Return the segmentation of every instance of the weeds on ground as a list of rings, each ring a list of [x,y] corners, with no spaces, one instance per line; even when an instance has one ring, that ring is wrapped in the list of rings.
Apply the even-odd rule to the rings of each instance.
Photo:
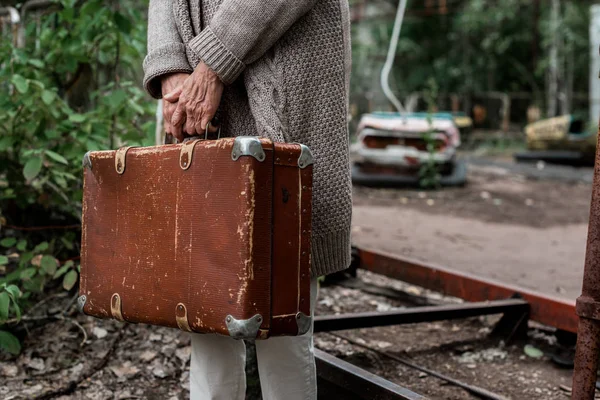
[[[429,189],[439,189],[441,177],[434,156],[436,152],[436,145],[435,132],[433,128],[433,114],[436,108],[436,101],[438,94],[438,85],[432,77],[428,82],[428,88],[425,92],[425,98],[428,108],[427,121],[429,125],[430,129],[421,135],[426,142],[426,146],[429,156],[426,162],[422,164],[419,170],[419,183],[422,188]]]

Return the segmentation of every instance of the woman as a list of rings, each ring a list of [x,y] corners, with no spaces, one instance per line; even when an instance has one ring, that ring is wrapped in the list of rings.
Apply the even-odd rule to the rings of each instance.
[[[181,141],[185,135],[202,134],[216,113],[221,121],[221,134],[225,136],[254,135],[268,137],[275,141],[304,143],[311,149],[314,158],[312,255],[312,310],[316,297],[316,277],[348,268],[350,258],[351,187],[349,169],[347,114],[350,62],[348,0],[150,0],[148,35],[148,54],[144,62],[144,86],[154,98],[163,98],[164,129]],[[316,376],[311,329],[306,335],[295,337],[278,337],[256,342],[259,371],[264,399],[316,399]],[[243,399],[245,392],[245,351],[244,342],[221,336],[192,334],[191,399]]]

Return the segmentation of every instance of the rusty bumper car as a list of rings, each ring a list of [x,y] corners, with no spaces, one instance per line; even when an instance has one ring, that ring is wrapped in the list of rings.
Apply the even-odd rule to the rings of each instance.
[[[419,172],[426,163],[433,161],[441,177],[440,182],[441,186],[457,186],[465,184],[467,172],[466,162],[457,160],[456,151],[460,143],[460,133],[451,114],[443,113],[428,114],[424,113],[401,114],[380,112],[364,115],[360,120],[357,132],[357,141],[352,147],[353,158],[352,169],[353,184],[365,186],[419,186]]]
[[[528,150],[514,154],[515,160],[519,162],[533,162],[542,161],[550,163],[580,166],[590,166],[594,164],[597,136],[596,132],[588,132],[585,128],[583,120],[570,115],[565,115],[535,122],[525,126],[525,132]]]

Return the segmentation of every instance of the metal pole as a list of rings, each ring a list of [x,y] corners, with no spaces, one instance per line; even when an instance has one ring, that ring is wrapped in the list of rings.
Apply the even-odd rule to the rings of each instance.
[[[392,103],[399,113],[404,113],[405,110],[401,103],[393,93],[389,85],[389,75],[392,69],[396,53],[398,41],[407,3],[407,0],[399,0],[396,16],[391,39],[385,63],[380,75],[381,86],[384,93],[390,102]]]
[[[600,351],[600,153],[597,146],[593,187],[585,262],[582,290],[582,294],[576,301],[576,311],[580,318],[578,330],[578,334],[573,382],[572,400],[594,400]]]
[[[600,81],[598,78],[598,73],[600,70],[600,57],[598,57],[598,49],[600,46],[600,4],[597,4],[590,6],[590,18],[591,18],[589,30],[590,44],[590,56],[589,79],[589,112],[590,116],[589,120],[595,124],[600,120]]]

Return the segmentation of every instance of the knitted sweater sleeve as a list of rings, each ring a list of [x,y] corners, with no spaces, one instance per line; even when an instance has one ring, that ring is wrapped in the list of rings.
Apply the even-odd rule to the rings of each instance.
[[[246,66],[259,58],[301,17],[309,11],[315,4],[316,0],[224,0],[206,28],[188,43],[190,50],[197,54],[202,61],[215,71],[224,83],[228,84],[233,82],[242,72]]]
[[[162,97],[161,84],[160,77],[167,74],[178,72],[186,72],[191,73],[193,70],[188,61],[186,55],[186,48],[182,41],[177,28],[172,4],[172,0],[150,0],[149,4],[148,21],[148,30],[147,43],[148,51],[143,63],[144,73],[144,78],[143,83],[145,88],[151,96],[158,99]]]

